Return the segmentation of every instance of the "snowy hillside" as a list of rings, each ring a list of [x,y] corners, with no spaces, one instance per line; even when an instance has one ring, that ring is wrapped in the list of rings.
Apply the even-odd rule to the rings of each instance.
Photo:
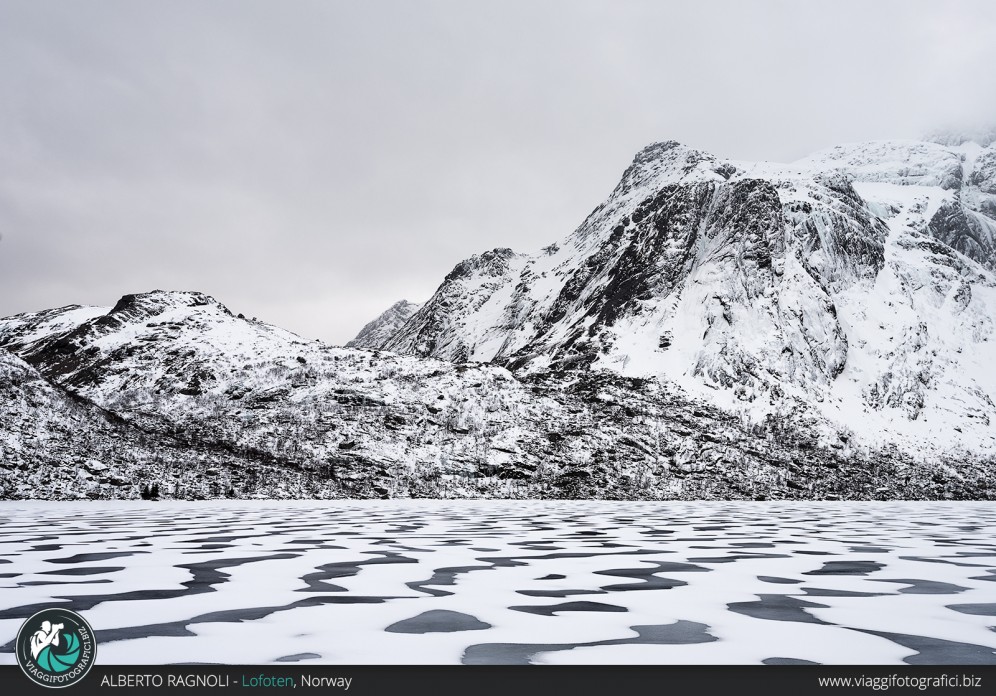
[[[582,365],[627,376],[660,378],[754,421],[794,404],[854,430],[865,442],[938,452],[962,448],[991,454],[996,446],[996,374],[989,367],[996,359],[993,331],[996,303],[996,144],[887,141],[839,146],[788,165],[725,160],[669,141],[641,150],[614,191],[573,234],[531,256],[499,248],[458,264],[430,300],[383,347],[391,351],[456,360],[490,361],[527,374]]]
[[[136,497],[154,486],[161,497],[369,497],[422,496],[670,498],[889,498],[986,497],[992,466],[948,460],[925,463],[855,443],[848,432],[829,429],[801,411],[755,424],[661,383],[584,370],[518,377],[502,367],[329,347],[262,323],[239,318],[213,299],[200,293],[157,291],[124,297],[111,311],[68,309],[8,318],[0,328],[0,342],[27,359],[38,371],[11,357],[40,387],[114,419],[107,443],[95,449],[76,437],[93,429],[85,422],[70,428],[57,448],[18,429],[6,430],[10,451],[17,450],[21,465],[8,467],[0,481],[2,497]],[[44,431],[48,422],[69,423],[59,399],[8,398],[14,412],[3,423],[22,422]],[[68,485],[92,451],[120,472],[115,487],[104,489],[88,481]],[[60,485],[36,485],[28,472],[43,459]],[[142,452],[167,452],[151,464]]]
[[[302,473],[289,470],[273,458],[234,452],[229,448],[193,442],[177,434],[137,428],[118,416],[44,379],[36,370],[4,349],[0,351],[0,498],[102,499],[146,497],[164,495],[183,497],[219,497],[244,488],[248,482],[267,480],[266,492],[272,497],[289,497],[289,492],[302,489]]]

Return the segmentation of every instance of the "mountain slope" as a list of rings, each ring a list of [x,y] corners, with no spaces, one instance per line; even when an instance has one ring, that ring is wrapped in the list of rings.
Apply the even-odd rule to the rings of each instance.
[[[272,497],[284,497],[304,487],[301,473],[288,470],[279,462],[262,456],[249,457],[220,447],[207,447],[173,434],[144,430],[45,379],[35,369],[6,350],[0,351],[0,499],[38,498],[59,499],[91,498],[100,499],[150,497],[213,497],[244,494],[247,482],[266,481],[265,492]]]
[[[223,305],[200,293],[157,291],[125,297],[107,313],[75,323],[60,320],[50,336],[39,335],[37,314],[6,319],[0,330],[0,342],[12,346],[42,373],[19,362],[45,388],[62,393],[113,420],[101,460],[135,482],[112,491],[68,484],[60,488],[39,485],[23,467],[9,470],[5,496],[73,497],[79,494],[137,496],[154,483],[162,496],[315,497],[458,496],[652,498],[890,498],[986,498],[992,466],[949,460],[920,463],[894,452],[871,450],[798,410],[756,424],[660,383],[583,370],[518,378],[504,368],[329,347],[258,322],[233,316]],[[26,442],[22,462],[47,461],[62,451],[41,441]],[[49,427],[32,403],[20,401],[14,411],[41,430]],[[148,465],[144,452],[168,453],[165,461]],[[81,465],[76,459],[62,473],[72,477]],[[67,417],[55,408],[50,420],[63,423]],[[48,312],[46,321],[76,310]]]
[[[755,420],[797,403],[877,444],[896,443],[909,449],[993,451],[996,441],[991,423],[996,416],[996,382],[987,366],[996,360],[992,331],[996,313],[995,196],[991,193],[996,147],[967,142],[884,141],[836,147],[788,165],[727,161],[673,142],[654,144],[639,153],[612,194],[567,238],[530,257],[501,248],[459,263],[431,298],[383,347],[397,352],[455,360],[490,361],[527,374],[582,365],[608,369],[624,376],[661,378]]]

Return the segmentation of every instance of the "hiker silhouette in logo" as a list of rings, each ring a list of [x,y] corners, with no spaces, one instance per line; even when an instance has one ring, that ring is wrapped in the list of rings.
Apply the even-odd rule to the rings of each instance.
[[[32,656],[37,660],[39,655],[43,649],[50,645],[59,646],[59,631],[64,628],[64,624],[61,623],[53,625],[46,620],[41,623],[41,628],[32,635],[30,645]]]

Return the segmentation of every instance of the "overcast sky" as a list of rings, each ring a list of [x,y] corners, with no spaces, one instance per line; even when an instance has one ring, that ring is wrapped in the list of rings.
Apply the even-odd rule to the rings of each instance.
[[[398,298],[424,302],[457,261],[501,245],[530,253],[566,235],[609,193],[636,151],[653,141],[674,139],[726,157],[788,161],[840,142],[917,135],[940,124],[996,120],[996,2],[816,2],[468,1],[253,2],[249,1],[0,1],[0,316],[68,304],[112,304],[123,294],[160,288],[201,290],[239,311],[314,338],[341,344]]]

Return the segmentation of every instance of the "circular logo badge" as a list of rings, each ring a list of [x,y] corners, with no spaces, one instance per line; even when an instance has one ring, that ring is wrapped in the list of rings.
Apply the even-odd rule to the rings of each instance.
[[[55,608],[41,611],[26,620],[19,630],[16,640],[16,659],[21,668],[30,679],[41,686],[59,688],[72,685],[83,679],[93,665],[96,655],[96,645],[92,627],[78,614],[67,609]]]

